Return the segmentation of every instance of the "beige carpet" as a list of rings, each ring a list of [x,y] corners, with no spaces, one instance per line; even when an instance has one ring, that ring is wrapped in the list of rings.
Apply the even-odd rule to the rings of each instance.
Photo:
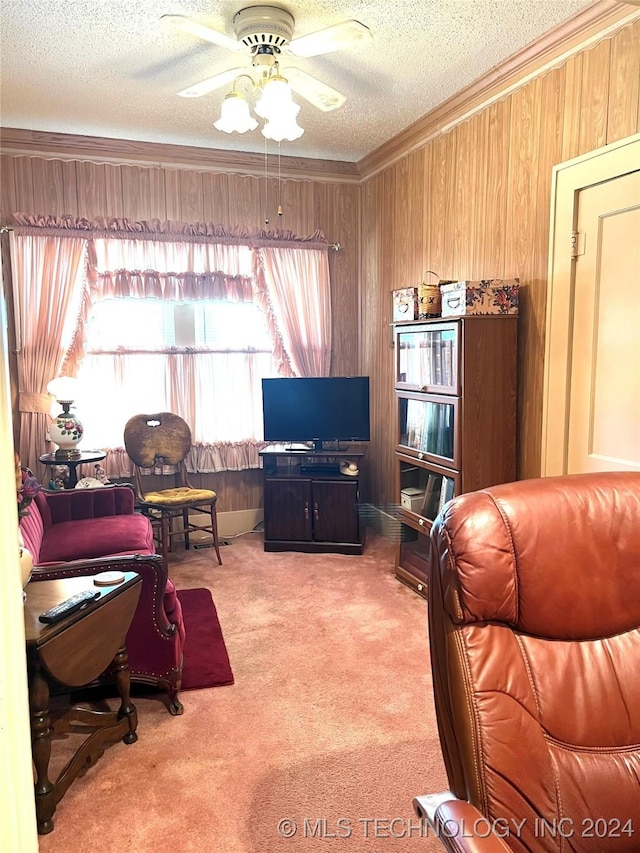
[[[158,699],[136,695],[139,742],[130,746],[119,743],[109,748],[99,762],[74,782],[56,811],[54,832],[40,838],[40,851],[120,853],[174,849],[188,853],[272,853],[441,850],[440,844],[421,827],[410,809],[413,795],[447,789],[435,723],[427,643],[426,603],[397,581],[393,573],[393,545],[371,533],[363,557],[263,553],[261,534],[247,534],[222,548],[223,566],[218,566],[211,550],[180,552],[171,558],[171,574],[178,588],[207,587],[212,591],[235,678],[235,685],[181,693],[185,715],[172,718]],[[58,763],[66,744],[55,742],[52,751]]]

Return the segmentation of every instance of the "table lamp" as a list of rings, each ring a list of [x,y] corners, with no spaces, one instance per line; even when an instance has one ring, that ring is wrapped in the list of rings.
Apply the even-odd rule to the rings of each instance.
[[[71,377],[59,377],[48,383],[47,390],[57,401],[62,407],[62,412],[55,416],[49,428],[50,439],[59,446],[55,453],[55,457],[61,461],[80,458],[80,451],[76,448],[82,438],[83,432],[82,424],[75,414],[69,410],[77,395],[79,384],[77,380]]]

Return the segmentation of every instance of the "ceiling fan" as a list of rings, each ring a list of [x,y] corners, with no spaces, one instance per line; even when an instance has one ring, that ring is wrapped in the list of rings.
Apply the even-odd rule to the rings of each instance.
[[[355,20],[345,20],[321,30],[294,38],[295,21],[293,15],[284,8],[271,5],[255,5],[241,9],[233,18],[232,25],[235,39],[192,18],[181,15],[163,15],[160,20],[165,24],[232,51],[249,54],[252,68],[234,67],[194,84],[178,93],[181,97],[194,98],[201,97],[244,76],[250,77],[256,88],[264,87],[266,83],[274,79],[283,80],[298,94],[320,110],[329,111],[339,108],[346,102],[346,96],[297,67],[280,68],[280,59],[283,54],[299,58],[307,58],[362,44],[373,39],[369,28]]]

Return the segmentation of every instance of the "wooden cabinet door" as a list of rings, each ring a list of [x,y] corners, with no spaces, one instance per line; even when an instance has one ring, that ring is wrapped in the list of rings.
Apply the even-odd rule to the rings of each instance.
[[[265,521],[265,540],[300,541],[310,541],[312,537],[311,484],[309,480],[266,479],[264,485]]]
[[[320,542],[359,543],[358,494],[358,483],[348,481],[312,481],[314,540]]]

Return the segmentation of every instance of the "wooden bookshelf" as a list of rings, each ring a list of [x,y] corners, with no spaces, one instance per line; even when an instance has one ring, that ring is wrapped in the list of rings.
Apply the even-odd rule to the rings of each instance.
[[[394,325],[396,405],[397,409],[396,452],[398,478],[400,535],[396,564],[396,577],[422,595],[426,596],[430,528],[448,500],[463,493],[514,480],[516,476],[516,359],[517,315],[488,315],[398,323]]]

